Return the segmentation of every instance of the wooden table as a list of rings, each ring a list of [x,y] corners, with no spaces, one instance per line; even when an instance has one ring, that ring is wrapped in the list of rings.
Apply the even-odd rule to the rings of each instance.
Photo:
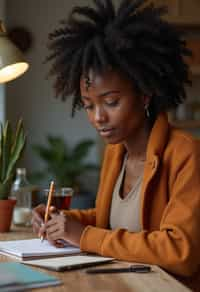
[[[91,291],[100,292],[112,292],[110,291],[120,292],[124,291],[129,292],[167,292],[171,291],[176,292],[191,292],[191,290],[182,285],[182,284],[173,278],[160,268],[156,266],[152,266],[153,272],[145,274],[130,273],[116,274],[104,274],[94,275],[86,274],[83,269],[76,270],[72,271],[60,272],[52,272],[47,270],[36,268],[35,269],[44,271],[59,278],[63,281],[63,285],[54,287],[44,288],[35,290],[33,291],[62,292],[68,291],[73,292],[93,292]],[[19,239],[34,238],[31,228],[20,228],[12,227],[10,233],[0,233],[0,240],[14,240]],[[103,265],[109,267],[120,267],[129,266],[131,263],[123,262],[117,262],[107,265]],[[4,255],[0,255],[0,261],[15,261],[10,257]]]

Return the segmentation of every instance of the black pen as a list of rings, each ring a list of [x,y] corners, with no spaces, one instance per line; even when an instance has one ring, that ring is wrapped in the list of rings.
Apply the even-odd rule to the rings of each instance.
[[[144,273],[148,273],[152,271],[151,267],[146,265],[132,265],[126,268],[108,268],[92,269],[88,269],[87,268],[86,273],[92,274],[105,273],[125,273],[129,272]]]

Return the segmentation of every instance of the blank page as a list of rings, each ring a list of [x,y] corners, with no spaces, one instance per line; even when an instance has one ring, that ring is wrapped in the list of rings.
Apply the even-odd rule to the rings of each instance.
[[[69,244],[68,244],[63,248],[58,248],[53,246],[46,240],[45,239],[42,243],[41,240],[37,238],[37,239],[20,240],[8,241],[0,241],[0,253],[6,253],[19,257],[23,258],[30,257],[36,257],[45,256],[70,254],[79,253],[80,249]]]

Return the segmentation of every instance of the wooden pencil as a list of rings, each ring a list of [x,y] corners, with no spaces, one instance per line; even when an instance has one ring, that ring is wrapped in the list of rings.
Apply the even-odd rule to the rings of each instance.
[[[47,204],[45,212],[44,222],[46,223],[48,221],[49,211],[51,204],[53,194],[54,188],[54,181],[51,181],[50,185],[50,189],[49,190]],[[44,238],[44,237],[45,236],[41,236],[40,238],[42,242]]]

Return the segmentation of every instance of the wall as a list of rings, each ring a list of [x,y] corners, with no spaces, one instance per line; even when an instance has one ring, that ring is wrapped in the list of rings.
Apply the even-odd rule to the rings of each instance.
[[[96,140],[97,136],[95,130],[90,126],[84,113],[82,112],[78,113],[74,120],[70,118],[70,113],[71,109],[70,102],[64,103],[55,99],[52,87],[52,80],[45,80],[48,69],[43,63],[45,56],[48,54],[46,46],[48,33],[52,31],[58,25],[58,21],[66,17],[71,7],[77,4],[84,4],[91,1],[87,0],[60,0],[56,1],[50,0],[6,0],[7,17],[8,23],[10,27],[17,26],[23,26],[31,32],[33,37],[33,46],[26,56],[30,64],[30,68],[28,72],[21,77],[11,82],[7,85],[6,96],[7,107],[6,108],[8,118],[15,123],[19,117],[23,117],[28,137],[27,147],[23,164],[27,167],[29,171],[40,169],[42,165],[41,161],[34,155],[31,146],[36,143],[45,143],[45,138],[48,133],[58,135],[62,135],[72,145],[80,139],[89,137]],[[199,79],[195,77],[195,88],[187,93],[191,96],[199,96],[200,89],[199,86]],[[98,149],[94,149],[90,156],[90,160],[94,161],[98,161]],[[1,0],[0,5],[4,2]]]
[[[48,70],[48,66],[43,65],[44,58],[48,53],[46,46],[48,34],[58,26],[58,21],[66,17],[72,6],[79,3],[85,4],[87,0],[77,1],[71,1],[61,0],[57,1],[47,0],[19,0],[15,1],[11,0],[7,0],[7,14],[9,27],[19,26],[23,26],[31,32],[33,39],[33,46],[26,56],[30,64],[30,70],[21,77],[10,83],[7,87],[7,116],[13,123],[17,121],[19,117],[23,117],[28,137],[27,147],[23,163],[28,168],[29,172],[33,170],[37,170],[42,167],[42,163],[33,153],[31,146],[36,143],[45,143],[46,135],[49,133],[62,136],[72,145],[83,138],[91,138],[96,140],[96,132],[89,124],[84,112],[77,113],[75,118],[71,120],[71,102],[62,103],[60,100],[55,99],[52,87],[52,80],[45,80]],[[97,149],[93,149],[89,159],[94,162],[98,160]]]
[[[3,122],[4,124],[5,118],[5,85],[0,85],[0,122]],[[5,21],[5,0],[0,0],[0,19],[3,21]]]

